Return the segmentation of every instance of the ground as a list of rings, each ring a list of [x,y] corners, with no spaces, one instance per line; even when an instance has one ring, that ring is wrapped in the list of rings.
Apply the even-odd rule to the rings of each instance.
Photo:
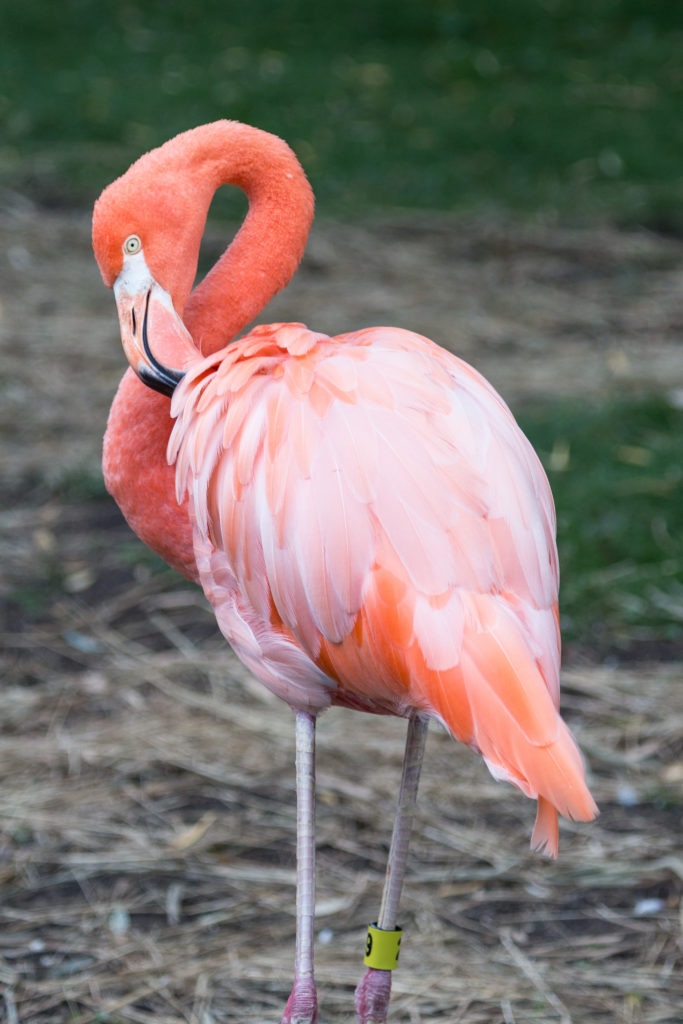
[[[3,510],[1,514],[3,718],[0,735],[1,884],[0,975],[7,1024],[136,1022],[242,1024],[279,1020],[291,978],[294,926],[294,793],[292,714],[247,675],[219,637],[201,594],[146,557],[96,482],[106,411],[124,366],[112,296],[103,288],[90,253],[87,214],[38,211],[18,196],[4,195],[1,206],[0,363]],[[587,757],[591,785],[602,812],[596,824],[562,825],[560,861],[547,862],[527,850],[535,809],[520,794],[492,780],[478,758],[434,728],[430,735],[402,914],[405,935],[390,1017],[394,1022],[674,1024],[683,1000],[680,901],[683,866],[680,850],[683,710],[680,664],[603,665],[570,662],[563,675],[563,710]],[[379,221],[366,226],[318,224],[296,282],[263,315],[269,320],[296,319],[329,333],[385,322],[420,330],[479,366],[515,408],[545,395],[581,395],[587,402],[621,390],[683,392],[680,240],[604,229],[590,233],[437,217]],[[376,914],[398,780],[404,725],[335,709],[321,719],[319,753],[318,975],[324,1024],[351,1022],[352,990],[360,975],[365,926]],[[212,260],[225,241],[216,226],[207,239],[205,260]]]

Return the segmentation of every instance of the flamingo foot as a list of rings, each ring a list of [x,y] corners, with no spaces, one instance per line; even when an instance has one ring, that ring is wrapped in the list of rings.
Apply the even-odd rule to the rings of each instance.
[[[373,968],[368,968],[356,989],[354,1000],[357,1024],[382,1024],[386,1023],[391,991],[392,971]]]
[[[313,977],[296,978],[282,1018],[281,1024],[316,1024],[318,1015],[316,986]]]

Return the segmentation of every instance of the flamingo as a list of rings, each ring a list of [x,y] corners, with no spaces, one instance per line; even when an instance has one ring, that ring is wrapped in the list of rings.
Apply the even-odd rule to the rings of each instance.
[[[553,499],[541,464],[501,397],[475,369],[429,340],[407,330],[376,326],[332,338],[298,323],[260,325],[235,338],[297,270],[313,217],[312,190],[292,150],[278,137],[236,122],[220,121],[184,132],[139,159],[97,199],[93,220],[93,247],[105,284],[114,291],[124,352],[130,364],[112,405],[104,442],[104,480],[134,531],[170,564],[202,586],[224,635],[248,669],[295,712],[297,815],[297,900],[294,981],[281,1024],[314,1024],[318,1017],[314,968],[314,876],[315,725],[318,714],[331,705],[407,718],[407,741],[379,920],[369,928],[365,972],[354,996],[358,1024],[385,1021],[400,938],[397,916],[428,721],[435,718],[457,739],[479,752],[495,778],[509,781],[538,803],[531,847],[555,858],[558,847],[558,815],[585,822],[597,815],[577,745],[559,713],[558,569]],[[193,288],[207,211],[215,190],[225,183],[243,188],[250,203],[244,224],[212,270]]]

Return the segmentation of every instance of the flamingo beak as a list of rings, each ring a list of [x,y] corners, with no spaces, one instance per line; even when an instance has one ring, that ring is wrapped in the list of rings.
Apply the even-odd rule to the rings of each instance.
[[[191,336],[173,306],[170,295],[157,283],[149,272],[143,260],[137,260],[137,265],[126,264],[113,286],[117,307],[122,343],[127,359],[141,381],[150,388],[170,397],[182,379],[195,351]]]

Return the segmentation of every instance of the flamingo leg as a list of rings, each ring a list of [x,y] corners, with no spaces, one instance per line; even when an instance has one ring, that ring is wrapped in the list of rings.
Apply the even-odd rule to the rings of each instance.
[[[296,914],[296,948],[294,984],[282,1020],[282,1024],[315,1024],[317,1017],[317,997],[314,974],[315,855],[315,715],[299,710],[296,714],[296,778],[297,800],[297,891]]]
[[[409,720],[398,802],[377,928],[390,931],[395,929],[399,903],[404,880],[411,827],[414,813],[428,726],[428,720],[415,713]],[[369,967],[355,991],[355,1004],[357,1024],[382,1024],[386,1021],[391,989],[391,970]]]

